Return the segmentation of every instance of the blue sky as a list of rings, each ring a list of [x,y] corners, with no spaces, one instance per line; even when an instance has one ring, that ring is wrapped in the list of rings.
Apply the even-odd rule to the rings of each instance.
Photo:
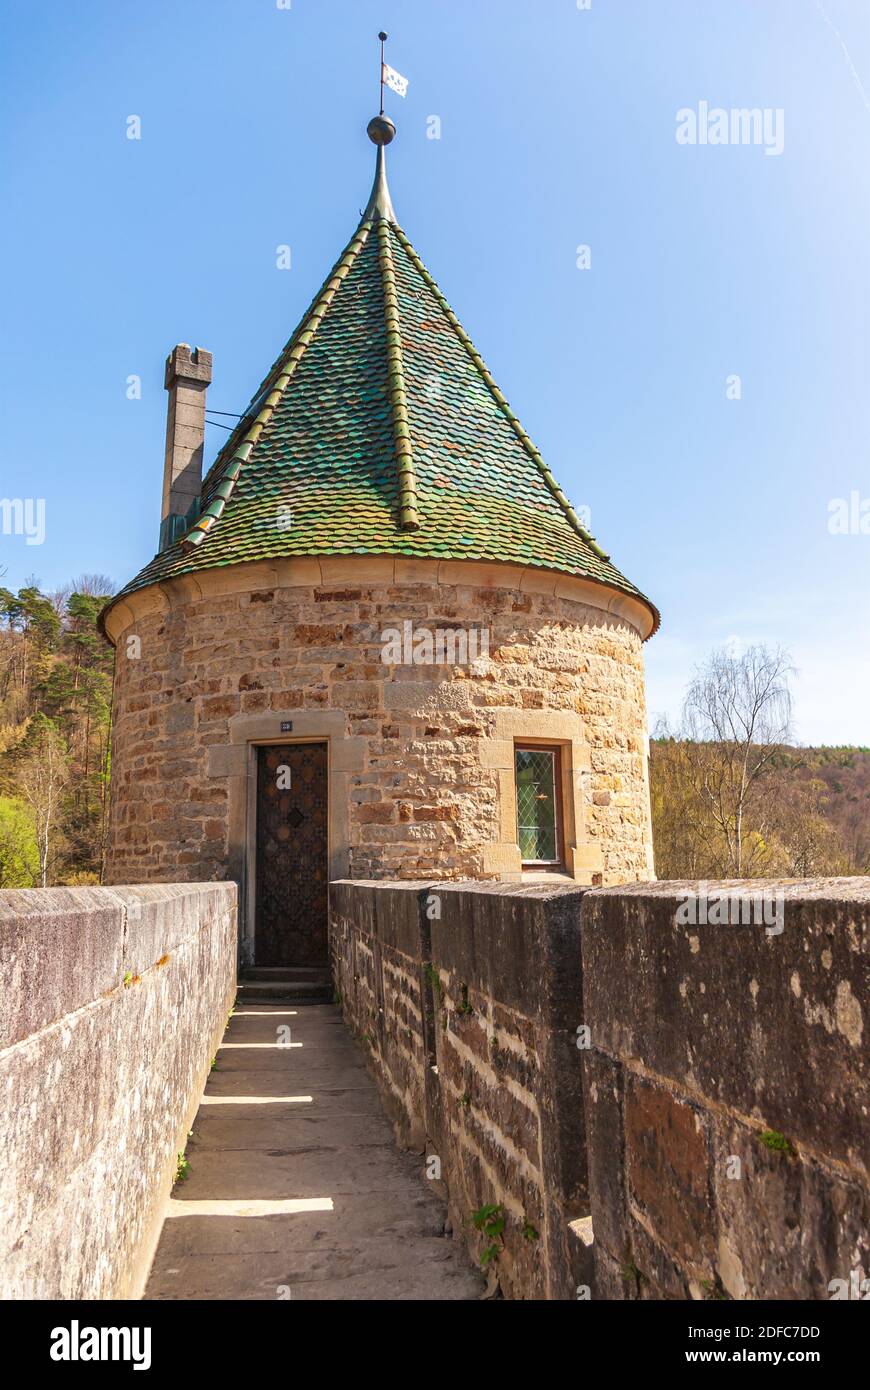
[[[0,496],[46,499],[45,543],[0,534],[7,587],[34,575],[49,589],[84,571],[107,572],[120,586],[153,555],[158,532],[165,414],[163,359],[177,340],[200,344],[215,353],[211,408],[240,412],[353,229],[370,188],[373,153],[364,129],[377,104],[377,30],[390,30],[389,60],[412,81],[406,101],[387,94],[400,133],[391,150],[391,185],[398,216],[572,501],[591,509],[593,530],[620,566],[663,610],[663,631],[646,646],[649,716],[676,711],[693,667],[715,645],[761,641],[789,648],[796,667],[796,727],[802,742],[870,742],[870,535],[829,533],[832,499],[870,499],[868,355],[870,312],[870,9],[865,0],[593,0],[587,11],[574,0],[295,0],[154,0],[137,5],[110,0],[4,0],[0,79],[5,327],[0,372],[5,431]],[[783,110],[784,151],[770,157],[761,145],[678,145],[676,113],[705,101],[712,107]],[[278,245],[292,246],[292,270],[276,269]],[[126,399],[129,375],[142,377],[142,400]],[[141,117],[141,140],[126,139],[128,116]],[[591,247],[591,269],[577,269],[577,246]],[[727,378],[740,376],[742,399],[727,399]],[[427,139],[429,116],[441,118],[441,140]],[[224,435],[209,431],[207,462]]]

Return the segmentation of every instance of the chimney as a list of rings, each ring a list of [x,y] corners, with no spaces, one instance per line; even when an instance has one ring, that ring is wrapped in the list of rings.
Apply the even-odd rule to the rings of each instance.
[[[194,520],[200,503],[205,425],[206,393],[212,378],[212,354],[201,348],[192,349],[186,344],[178,344],[166,360],[165,387],[169,394],[160,535],[160,550],[167,548]]]

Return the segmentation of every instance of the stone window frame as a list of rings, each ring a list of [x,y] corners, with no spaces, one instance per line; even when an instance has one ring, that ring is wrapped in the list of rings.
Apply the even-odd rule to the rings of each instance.
[[[483,847],[483,873],[505,882],[519,882],[548,873],[588,885],[598,880],[603,871],[602,847],[587,840],[583,778],[591,773],[591,762],[583,722],[579,714],[569,710],[536,711],[512,709],[493,712],[493,736],[479,740],[480,767],[496,772],[498,786],[499,838]],[[562,789],[562,826],[564,862],[561,867],[549,869],[524,868],[518,843],[515,777],[515,747],[537,745],[559,748],[561,755]]]
[[[546,743],[536,740],[525,741],[519,738],[514,738],[514,793],[516,802],[516,756],[518,752],[539,750],[553,755],[553,784],[555,811],[554,839],[557,854],[555,859],[537,861],[521,860],[522,871],[564,873],[566,862],[566,829],[569,807],[567,803],[563,765],[564,759],[564,745],[560,743]],[[517,813],[517,830],[519,829]]]

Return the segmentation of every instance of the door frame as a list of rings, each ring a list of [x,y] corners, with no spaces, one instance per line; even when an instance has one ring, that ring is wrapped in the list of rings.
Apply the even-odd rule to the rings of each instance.
[[[331,882],[348,878],[350,870],[350,796],[353,779],[365,774],[368,742],[366,737],[349,732],[347,712],[333,706],[305,709],[285,707],[258,713],[244,712],[229,718],[227,742],[209,746],[207,775],[227,790],[228,808],[227,877],[239,884],[239,960],[242,967],[253,963],[253,935],[251,855],[251,830],[256,818],[255,754],[250,745],[277,745],[302,741],[327,743],[329,747],[329,878]],[[281,733],[283,723],[292,723],[292,733]]]
[[[246,906],[245,936],[242,945],[243,964],[253,965],[256,960],[257,828],[258,772],[257,750],[262,747],[313,745],[325,745],[327,752],[326,783],[326,817],[327,865],[331,865],[333,852],[332,831],[332,739],[327,735],[289,735],[249,740],[247,744],[247,781],[245,890]],[[329,871],[327,877],[327,913],[329,901]]]

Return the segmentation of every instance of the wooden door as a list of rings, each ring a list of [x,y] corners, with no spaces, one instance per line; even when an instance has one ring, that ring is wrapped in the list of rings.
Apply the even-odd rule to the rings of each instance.
[[[257,748],[257,794],[255,965],[325,967],[328,963],[327,921],[328,859],[328,747],[326,743],[265,746]]]

